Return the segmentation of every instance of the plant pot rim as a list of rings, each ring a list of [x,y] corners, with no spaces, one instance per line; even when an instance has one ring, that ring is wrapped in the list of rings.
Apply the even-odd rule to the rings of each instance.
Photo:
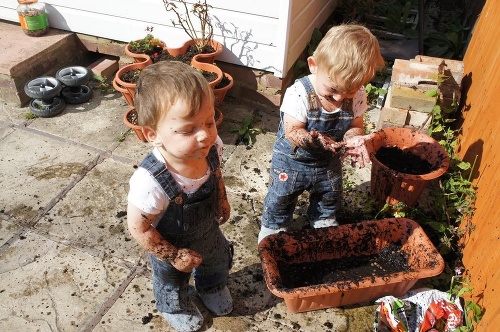
[[[222,79],[223,72],[222,71],[217,65],[209,63],[201,62],[197,61],[194,57],[191,62],[191,66],[197,69],[200,69],[209,72],[215,72],[217,75],[217,79],[208,83],[210,85],[213,90],[215,87]]]
[[[413,129],[401,127],[386,127],[374,133],[376,137],[369,140],[366,145],[372,162],[375,163],[387,172],[389,172],[397,177],[404,177],[405,179],[416,180],[432,180],[444,174],[448,169],[450,164],[450,160],[448,155],[442,146],[432,137],[422,132]],[[409,174],[396,171],[391,169],[377,159],[375,155],[379,148],[390,145],[386,143],[388,137],[392,137],[392,135],[399,138],[407,136],[412,136],[413,138],[405,144],[397,147],[405,151],[409,149],[410,153],[419,143],[430,144],[435,151],[434,152],[440,156],[438,168],[426,174]],[[377,147],[375,144],[376,139],[384,142]],[[422,158],[427,160],[427,158]]]
[[[152,64],[152,60],[151,60],[148,55],[148,60],[147,60],[143,62],[139,62],[128,64],[118,69],[118,70],[115,75],[115,78],[118,84],[123,87],[128,88],[133,87],[135,88],[136,83],[133,83],[125,82],[120,78],[123,73],[137,69],[143,69],[149,65]]]
[[[441,273],[445,266],[444,260],[419,224],[411,219],[403,218],[388,218],[384,219],[365,221],[333,227],[282,232],[268,236],[259,243],[258,248],[267,287],[275,295],[284,299],[290,312],[300,312],[370,301],[382,294],[386,295],[393,292],[395,296],[401,296],[416,283],[418,279],[435,276]],[[373,250],[379,250],[388,244],[401,241],[410,256],[422,254],[423,257],[409,257],[410,270],[390,273],[384,276],[368,276],[349,286],[343,281],[293,288],[284,287],[281,274],[278,268],[278,262],[282,257],[285,262],[298,263],[328,259],[329,255],[344,257],[342,254],[349,253],[348,257],[355,257],[368,254],[374,254]],[[351,254],[350,247],[369,236],[375,235],[371,246],[365,248],[365,252]],[[340,252],[323,252],[319,249],[331,239],[339,239],[338,242],[333,242],[332,247],[348,244],[348,248],[341,248]],[[279,252],[286,252],[286,256],[279,256]]]
[[[223,72],[223,76],[227,76],[230,82],[229,84],[221,88],[215,88],[215,91],[221,91],[228,90],[234,85],[234,81],[233,77],[229,74],[225,72]],[[222,82],[222,79],[221,80]]]

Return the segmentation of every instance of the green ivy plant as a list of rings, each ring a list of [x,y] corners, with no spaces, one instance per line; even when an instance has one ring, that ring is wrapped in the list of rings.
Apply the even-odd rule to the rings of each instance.
[[[387,90],[384,89],[376,86],[371,83],[369,83],[365,86],[365,90],[367,95],[367,100],[369,104],[373,104],[374,102],[376,105],[376,102],[379,96],[387,94]]]
[[[474,302],[469,300],[465,300],[464,319],[465,325],[459,327],[454,331],[461,332],[470,332],[474,331],[474,325],[479,323],[484,313],[482,309],[478,304]],[[473,290],[470,283],[470,280],[462,276],[462,272],[460,268],[455,269],[455,275],[451,279],[450,288],[449,292],[452,300],[456,298],[464,297],[467,293],[471,293]]]
[[[455,18],[454,21],[447,24],[446,32],[429,31],[426,35],[424,41],[425,45],[428,47],[427,51],[427,55],[436,57],[440,57],[452,59],[457,59],[461,58],[461,54],[467,42],[470,28],[462,25],[459,18]]]
[[[254,122],[257,122],[261,120],[260,116],[256,114],[249,114],[245,116],[245,117],[239,127],[230,128],[230,132],[237,133],[238,135],[237,144],[241,142],[246,145],[249,146],[253,145],[253,140],[252,136],[253,136],[262,132],[262,130],[258,128],[255,128],[252,126]]]
[[[95,87],[104,93],[112,92],[116,91],[112,85],[109,81],[105,76],[99,75],[94,74],[93,78],[97,83],[97,87]]]

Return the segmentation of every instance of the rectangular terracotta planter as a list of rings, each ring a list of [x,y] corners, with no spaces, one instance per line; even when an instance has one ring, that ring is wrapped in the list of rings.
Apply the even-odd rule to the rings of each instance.
[[[420,279],[440,274],[444,268],[444,261],[421,227],[415,221],[404,218],[390,218],[381,220],[367,221],[334,227],[277,233],[264,238],[259,245],[259,253],[267,286],[274,295],[283,298],[289,312],[301,312],[366,302],[388,295],[399,297],[403,295]],[[356,280],[347,280],[295,288],[288,288],[284,286],[287,276],[282,274],[278,267],[288,264],[327,261],[342,258],[369,256],[379,253],[381,249],[391,245],[398,245],[406,254],[410,270],[395,271],[383,276],[372,275]]]

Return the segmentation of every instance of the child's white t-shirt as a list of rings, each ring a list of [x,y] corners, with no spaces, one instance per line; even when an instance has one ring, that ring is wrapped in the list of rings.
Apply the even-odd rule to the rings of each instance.
[[[155,222],[153,222],[153,227],[160,220],[170,201],[159,183],[155,179],[146,169],[139,167],[134,173],[129,181],[130,187],[128,195],[128,202],[148,214],[157,215]],[[210,176],[210,167],[208,167],[205,175],[198,179],[191,179],[172,172],[170,172],[175,180],[180,186],[185,193],[191,193],[196,191]],[[219,156],[219,160],[222,160],[223,148],[223,143],[220,137],[218,136],[215,143]],[[154,148],[152,152],[159,161],[166,163],[158,148]]]
[[[301,122],[306,123],[307,121],[307,112],[309,109],[308,99],[306,90],[303,84],[299,82],[296,82],[286,90],[280,109],[282,112],[291,116]],[[357,118],[365,113],[367,109],[367,98],[364,86],[362,86],[353,97],[353,108],[354,118]],[[341,108],[339,108],[330,113],[339,112]],[[325,109],[321,108],[322,112],[327,112]]]

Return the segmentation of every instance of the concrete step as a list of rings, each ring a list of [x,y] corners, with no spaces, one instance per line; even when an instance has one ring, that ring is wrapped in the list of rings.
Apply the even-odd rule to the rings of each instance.
[[[0,100],[6,103],[24,106],[28,103],[30,99],[24,92],[24,87],[25,83],[35,78],[46,75],[51,76],[55,76],[56,71],[66,66],[75,65],[79,65],[84,56],[85,52],[78,46],[76,34],[55,29],[50,29],[46,35],[35,37],[27,36],[22,30],[19,24],[15,24],[7,21],[0,20],[0,46],[2,50],[0,53]]]

